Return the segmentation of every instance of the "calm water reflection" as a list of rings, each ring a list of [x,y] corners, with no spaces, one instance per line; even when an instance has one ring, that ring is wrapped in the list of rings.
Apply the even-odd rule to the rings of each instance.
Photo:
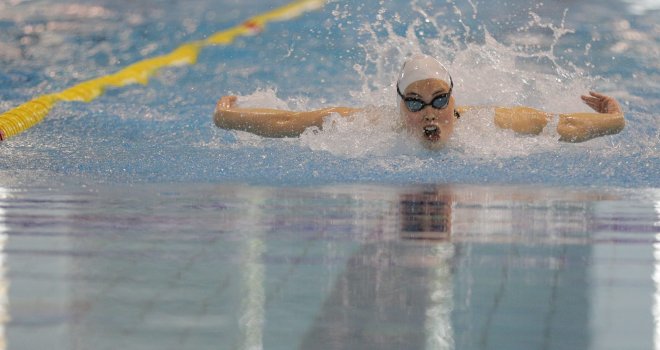
[[[139,188],[121,187],[83,189],[68,188],[27,190],[6,188],[0,191],[0,235],[5,236],[0,278],[4,336],[8,348],[111,349],[191,349],[206,348],[235,349],[573,349],[650,349],[657,337],[657,255],[655,245],[660,219],[660,194],[655,190],[593,190],[538,188],[449,186],[386,187],[382,186],[339,186],[319,188],[271,188],[240,186],[187,185],[181,186],[147,185]]]
[[[310,331],[306,335],[301,348],[340,349],[372,348],[377,349],[451,349],[455,345],[451,321],[453,287],[452,268],[454,261],[454,246],[451,241],[452,195],[450,188],[440,187],[430,187],[402,191],[392,204],[398,217],[398,237],[365,242],[349,259],[343,272],[337,279]]]

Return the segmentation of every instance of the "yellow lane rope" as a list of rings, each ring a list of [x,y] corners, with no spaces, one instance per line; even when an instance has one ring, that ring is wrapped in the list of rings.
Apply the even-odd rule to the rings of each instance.
[[[137,62],[113,74],[103,76],[83,82],[60,92],[40,96],[0,115],[0,141],[5,140],[24,131],[42,121],[57,102],[65,101],[69,102],[74,101],[91,102],[102,94],[107,87],[120,87],[136,83],[147,84],[150,77],[159,70],[165,67],[194,64],[201,49],[206,46],[223,45],[231,44],[238,37],[243,36],[254,35],[262,31],[269,22],[284,21],[294,18],[308,11],[319,9],[325,4],[325,0],[297,0],[284,6],[251,18],[239,25],[213,34],[205,40],[195,41],[183,44],[170,53]]]

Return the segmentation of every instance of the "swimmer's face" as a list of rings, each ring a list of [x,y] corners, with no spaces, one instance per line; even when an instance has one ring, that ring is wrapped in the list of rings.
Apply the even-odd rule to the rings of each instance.
[[[447,106],[441,109],[437,109],[430,106],[425,106],[422,110],[415,112],[411,112],[403,101],[400,101],[399,106],[403,122],[407,131],[421,142],[427,149],[438,149],[444,146],[448,141],[454,130],[455,121],[454,112],[454,99],[452,95]],[[428,79],[415,82],[409,85],[402,93],[407,98],[414,98],[429,103],[437,96],[449,92],[451,86],[447,82],[437,79]]]

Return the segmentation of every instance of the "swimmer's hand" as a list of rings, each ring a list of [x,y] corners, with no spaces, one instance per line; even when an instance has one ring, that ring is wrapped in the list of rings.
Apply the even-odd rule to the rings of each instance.
[[[557,130],[560,136],[560,141],[573,142],[583,142],[599,136],[609,135],[618,133],[624,128],[625,124],[624,113],[618,102],[614,98],[594,92],[589,92],[591,93],[580,98],[597,113],[573,113],[560,115]]]
[[[228,112],[235,108],[237,100],[237,96],[223,96],[217,101],[216,106],[214,113],[214,121],[216,125],[221,128],[229,128],[228,119]]]
[[[237,96],[223,96],[217,101],[216,106],[214,113],[214,122],[217,126],[221,128],[230,129],[235,128],[234,126],[235,122],[232,117],[236,114],[231,112],[236,108]]]
[[[238,96],[222,96],[218,101],[216,105],[216,111],[221,110],[226,110],[231,109],[236,107],[237,97]]]

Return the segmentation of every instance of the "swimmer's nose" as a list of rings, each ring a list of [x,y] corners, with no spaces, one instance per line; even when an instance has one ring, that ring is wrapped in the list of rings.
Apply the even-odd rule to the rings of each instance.
[[[424,118],[424,120],[429,121],[434,121],[436,119],[435,116],[436,115],[431,114],[427,114]]]

